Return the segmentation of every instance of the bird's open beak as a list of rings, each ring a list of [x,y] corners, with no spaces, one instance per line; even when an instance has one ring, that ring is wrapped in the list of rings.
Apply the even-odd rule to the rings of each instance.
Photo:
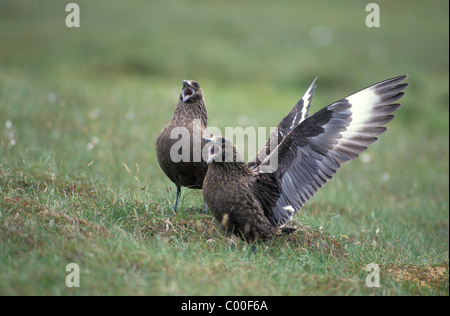
[[[207,164],[208,164],[213,161],[216,155],[218,154],[219,150],[215,144],[215,142],[213,139],[209,138],[208,138],[206,139],[205,140],[205,144],[211,143],[209,148],[207,162],[206,160]]]
[[[185,103],[196,91],[189,83],[187,80],[183,80],[183,86],[182,93],[183,103]]]

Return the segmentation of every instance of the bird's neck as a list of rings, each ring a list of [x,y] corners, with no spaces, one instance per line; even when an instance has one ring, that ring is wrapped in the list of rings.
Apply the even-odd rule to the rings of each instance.
[[[174,111],[174,116],[180,116],[184,118],[185,119],[191,119],[189,120],[200,119],[202,122],[203,126],[207,126],[207,123],[208,119],[206,107],[203,100],[199,100],[199,101],[192,103],[183,103],[182,101],[178,102],[178,103]]]

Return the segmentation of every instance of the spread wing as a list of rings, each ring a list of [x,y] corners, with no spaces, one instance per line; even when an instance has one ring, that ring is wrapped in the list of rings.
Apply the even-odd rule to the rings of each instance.
[[[248,166],[253,169],[257,167],[262,161],[266,157],[270,154],[270,149],[271,139],[273,144],[271,148],[275,148],[294,127],[301,123],[304,119],[308,117],[308,110],[309,110],[316,86],[315,84],[317,77],[311,84],[303,96],[295,105],[291,110],[287,116],[282,119],[275,130],[270,134],[269,138],[264,146],[260,150],[256,156],[250,162],[249,160]]]
[[[401,98],[404,94],[403,90],[409,85],[405,83],[401,84],[408,76],[400,76],[379,83],[362,90],[348,97],[338,101],[322,109],[292,129],[275,150],[260,164],[255,188],[265,210],[266,215],[275,225],[282,225],[288,222],[294,214],[300,210],[303,206],[325,183],[330,180],[344,162],[357,158],[362,151],[366,150],[368,145],[377,140],[377,136],[383,133],[386,129],[384,125],[394,118],[393,112],[399,108],[400,104],[394,102]],[[278,165],[273,169],[273,158],[278,158]],[[267,168],[264,174],[263,168]]]

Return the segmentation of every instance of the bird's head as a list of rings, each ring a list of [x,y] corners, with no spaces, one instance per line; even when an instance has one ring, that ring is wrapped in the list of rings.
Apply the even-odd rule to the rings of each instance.
[[[187,103],[196,102],[202,99],[203,99],[203,92],[199,85],[196,81],[192,80],[183,80],[183,84],[182,91],[180,95],[180,99],[183,103]]]
[[[205,143],[210,144],[209,149],[207,163],[211,163],[212,161],[219,162],[244,162],[243,157],[238,153],[236,148],[234,144],[229,140],[221,136],[214,136],[205,140]]]

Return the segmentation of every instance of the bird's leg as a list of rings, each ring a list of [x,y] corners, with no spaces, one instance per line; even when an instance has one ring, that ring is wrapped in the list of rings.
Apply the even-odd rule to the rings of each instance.
[[[181,187],[179,186],[177,186],[177,192],[175,204],[174,208],[174,212],[177,213],[177,206],[180,194],[181,194]]]
[[[204,206],[202,210],[202,213],[206,214],[207,212],[207,205],[205,200],[204,202]]]

